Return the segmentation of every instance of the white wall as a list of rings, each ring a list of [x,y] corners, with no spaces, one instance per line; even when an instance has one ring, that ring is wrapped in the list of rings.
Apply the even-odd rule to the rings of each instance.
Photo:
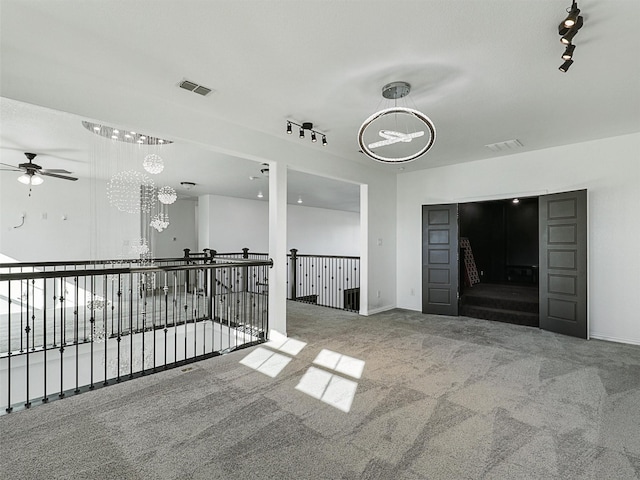
[[[296,248],[299,254],[351,256],[358,256],[360,251],[360,219],[359,213],[340,211],[295,205],[288,205],[288,211],[287,218],[288,222],[287,237],[288,250]]]
[[[588,192],[589,239],[589,330],[591,337],[640,344],[640,296],[638,292],[640,265],[640,148],[640,133],[462,164],[402,174],[398,176],[397,228],[398,236],[397,260],[398,270],[397,293],[398,307],[421,311],[421,206],[425,204],[454,203],[466,201],[561,192],[586,188]]]
[[[199,235],[199,239],[207,239],[208,245],[199,241],[198,249],[211,248],[220,253],[239,252],[244,248],[249,248],[251,252],[266,253],[269,249],[269,225],[268,202],[266,198],[260,201],[214,195],[205,195],[198,198],[199,221],[199,231],[205,231],[204,235]]]
[[[1,172],[0,177],[0,253],[21,262],[36,261],[52,261],[115,258],[127,252],[129,243],[140,235],[139,216],[120,213],[107,205],[104,182],[96,182],[83,179],[73,182],[47,177],[43,184],[33,187],[29,198],[29,187],[15,181],[18,175],[13,172]],[[25,224],[19,228],[13,228],[21,223],[20,214],[25,212]]]
[[[268,200],[252,200],[213,195],[199,196],[199,204],[205,205],[204,211],[208,211],[208,219],[200,218],[201,229],[208,230],[202,237],[210,239],[208,245],[200,244],[197,249],[212,248],[220,252],[239,252],[244,246],[255,252],[264,253],[268,252]],[[304,254],[358,256],[360,244],[359,214],[357,213],[310,207],[302,205],[287,205],[287,251],[293,248]],[[208,220],[208,229],[204,226]]]
[[[169,215],[169,226],[161,232],[157,232],[152,228],[150,229],[153,236],[153,248],[155,257],[160,258],[169,258],[182,257],[184,253],[183,249],[188,248],[193,251],[197,251],[196,210],[196,199],[179,199],[167,207]]]

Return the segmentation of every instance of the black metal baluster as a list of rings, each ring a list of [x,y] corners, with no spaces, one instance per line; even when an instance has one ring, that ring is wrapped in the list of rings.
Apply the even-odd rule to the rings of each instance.
[[[117,294],[118,298],[117,327],[117,360],[116,358],[117,369],[116,382],[121,382],[120,373],[121,350],[122,330],[121,332],[122,324],[122,274],[118,273],[118,289]]]
[[[53,287],[53,343],[52,345],[54,348],[57,347],[56,340],[56,322],[57,318],[56,313],[56,304],[57,300],[56,289],[56,282],[55,278],[52,279]]]
[[[152,319],[151,324],[152,322],[153,342],[153,372],[155,372],[157,363],[156,358],[156,313],[157,315],[156,308],[156,293],[156,289],[154,289],[152,297]],[[156,271],[155,275],[155,279],[157,279],[158,275]],[[159,302],[162,298],[158,296]]]
[[[103,385],[107,387],[108,383],[108,341],[109,337],[108,330],[108,304],[111,303],[111,316],[113,317],[113,295],[110,303],[109,300],[108,292],[109,282],[109,276],[107,273],[104,277],[103,293],[104,295],[103,319],[103,323],[104,351],[104,374]],[[113,276],[110,281],[113,285]]]
[[[146,317],[147,313],[147,295],[148,289],[146,284],[141,292],[142,300],[142,329],[141,334],[142,336],[141,341],[142,345],[141,358],[141,374],[145,376],[145,339],[147,327],[146,323],[147,319]],[[151,275],[155,275],[155,273],[149,273],[149,276],[145,276],[148,282]],[[141,315],[138,313],[138,317]]]
[[[133,366],[134,362],[133,351],[134,336],[133,323],[133,308],[134,296],[133,273],[128,273],[129,289],[129,345],[130,343],[129,362],[130,370],[129,375],[129,379],[133,378]],[[137,323],[137,317],[136,319],[136,325]]]
[[[173,276],[173,290],[172,313],[173,322],[174,338],[174,364],[177,364],[178,358],[177,345],[178,341],[177,326],[177,318],[176,311],[180,312],[177,307],[178,301],[177,295],[179,295],[178,288],[179,288],[176,274],[174,271]]]
[[[8,353],[7,362],[7,408],[4,410],[8,413],[12,412],[11,399],[11,359],[12,355],[11,344],[11,326],[12,322],[11,307],[12,303],[11,296],[11,287],[12,281],[8,281],[8,328],[7,349]]]
[[[64,337],[65,326],[64,309],[64,277],[60,277],[60,294],[59,298],[60,306],[60,346],[59,350],[60,354],[60,387],[59,398],[63,398],[65,396],[64,391],[64,352],[65,348]]]
[[[43,384],[43,394],[42,403],[48,403],[47,388],[47,321],[47,280],[46,277],[43,281],[43,307],[42,311],[43,319]]]
[[[95,388],[94,383],[94,344],[95,322],[95,277],[91,276],[90,280],[91,288],[90,296],[91,300],[88,306],[90,313],[90,321],[89,319],[90,327],[89,337],[90,347],[90,382],[89,389],[92,390]],[[85,288],[86,286],[86,280],[85,282]],[[86,339],[86,332],[85,337]]]
[[[29,288],[28,280],[26,283],[26,316],[25,314],[26,321],[26,325],[24,329],[25,333],[26,345],[26,400],[25,407],[28,408],[31,406],[30,397],[30,359],[29,338],[29,334],[31,329],[29,323],[28,319],[30,303]],[[33,315],[33,308],[32,313]]]
[[[226,304],[227,326],[227,348],[230,349],[231,347],[231,314],[232,316],[231,308],[232,298],[233,298],[232,294],[233,290],[228,288],[226,296],[227,300]],[[226,267],[226,275],[228,279],[227,283],[232,286],[232,274],[231,267]]]
[[[74,393],[80,393],[79,384],[79,319],[79,315],[78,311],[79,305],[79,295],[78,276],[74,277],[75,289],[75,303],[74,316],[75,338],[75,387]]]
[[[83,277],[84,306],[83,311],[83,342],[88,342],[87,331],[87,302],[87,277],[85,274]],[[91,276],[91,280],[93,280],[93,276]],[[77,299],[77,301],[79,307],[79,302]]]
[[[193,354],[194,358],[198,356],[197,351],[197,298],[197,294],[199,282],[199,270],[194,270],[194,282],[192,293],[191,292],[192,303],[190,311],[192,312],[194,329],[194,349]]]
[[[167,353],[168,343],[167,345],[168,339],[168,308],[169,310],[168,301],[168,293],[169,289],[168,282],[168,275],[166,272],[163,277],[165,277],[163,290],[164,292],[164,301],[165,305],[164,316],[164,321],[165,325],[164,330],[164,368],[167,369]]]
[[[34,351],[36,347],[35,336],[35,330],[36,332],[35,325],[35,279],[31,279],[31,285],[32,291],[31,296],[32,312],[31,319],[32,323],[31,328],[32,341],[31,342],[31,350]]]

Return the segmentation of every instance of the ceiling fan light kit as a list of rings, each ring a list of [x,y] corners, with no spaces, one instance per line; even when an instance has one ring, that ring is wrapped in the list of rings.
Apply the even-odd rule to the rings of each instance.
[[[397,105],[397,100],[407,97],[411,89],[410,83],[398,81],[384,85],[382,89],[382,97],[388,100],[393,100],[394,106],[377,111],[365,120],[358,131],[358,142],[360,151],[372,159],[382,163],[393,164],[410,162],[426,154],[433,146],[436,136],[436,131],[433,122],[423,113],[416,109]]]
[[[71,172],[61,169],[44,169],[39,165],[32,162],[38,154],[26,152],[24,154],[27,158],[29,162],[21,163],[16,166],[2,163],[0,165],[7,168],[0,168],[1,170],[14,171],[23,173],[17,179],[20,183],[31,186],[36,186],[42,184],[44,181],[43,176],[48,176],[73,181],[79,180],[75,177],[69,176]]]
[[[42,184],[45,180],[41,177],[34,174],[36,173],[24,173],[23,175],[19,176],[17,180],[21,183],[25,184],[26,185],[38,185]]]

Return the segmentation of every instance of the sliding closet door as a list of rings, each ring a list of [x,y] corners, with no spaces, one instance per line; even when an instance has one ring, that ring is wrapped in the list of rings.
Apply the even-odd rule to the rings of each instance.
[[[424,205],[422,213],[422,312],[458,316],[458,285],[459,281],[458,258],[458,204],[448,205]]]
[[[587,190],[539,196],[539,263],[540,269],[539,286],[540,328],[551,331],[581,338],[588,338],[587,313]]]

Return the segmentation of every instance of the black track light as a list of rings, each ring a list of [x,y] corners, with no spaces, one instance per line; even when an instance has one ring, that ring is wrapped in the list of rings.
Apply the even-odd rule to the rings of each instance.
[[[566,61],[559,67],[559,70],[564,73],[566,73],[572,64],[573,62],[574,61],[570,59]]]
[[[573,57],[575,46],[572,42],[574,37],[583,26],[584,20],[582,16],[580,16],[580,10],[577,5],[576,0],[572,0],[571,7],[567,8],[568,16],[558,25],[558,32],[561,37],[560,42],[567,47],[561,57],[565,62],[558,69],[565,74],[573,63]]]
[[[562,58],[565,60],[571,60],[575,49],[575,45],[571,44],[568,44],[566,48],[564,54],[563,52]]]
[[[323,144],[326,146],[327,142],[325,134],[313,128],[313,123],[309,122],[297,123],[291,120],[287,120],[287,134],[291,134],[293,126],[299,127],[299,138],[305,138],[305,132],[307,129],[310,133],[310,138],[313,143],[317,143],[318,136],[321,136]]]
[[[565,20],[563,21],[563,25],[568,28],[569,28],[575,25],[577,21],[580,10],[577,5],[575,1],[574,1]]]
[[[583,25],[583,16],[578,16],[577,22],[573,27],[569,28],[567,32],[561,37],[561,43],[567,45],[572,43],[573,38],[578,32]]]

